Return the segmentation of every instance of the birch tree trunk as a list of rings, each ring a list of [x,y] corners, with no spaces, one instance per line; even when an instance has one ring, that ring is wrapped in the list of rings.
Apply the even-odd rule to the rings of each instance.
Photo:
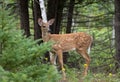
[[[43,22],[47,22],[46,9],[44,5],[44,0],[39,0],[40,8],[41,10],[41,14]],[[51,5],[52,5],[52,4],[51,3]]]

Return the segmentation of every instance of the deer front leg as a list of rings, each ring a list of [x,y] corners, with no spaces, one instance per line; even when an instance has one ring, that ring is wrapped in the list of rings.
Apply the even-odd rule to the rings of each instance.
[[[63,57],[62,50],[58,50],[56,53],[58,56],[59,63],[62,71],[62,74],[63,80],[66,80],[65,67],[64,69],[63,62]]]
[[[51,65],[52,64],[56,65],[56,61],[57,55],[53,54],[55,53],[49,52],[50,58]]]

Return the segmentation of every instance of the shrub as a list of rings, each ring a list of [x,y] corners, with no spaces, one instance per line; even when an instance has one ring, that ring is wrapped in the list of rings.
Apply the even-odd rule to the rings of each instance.
[[[57,82],[60,78],[59,74],[54,67],[48,64],[44,64],[43,61],[43,56],[45,52],[50,50],[51,48],[52,43],[51,42],[41,43],[41,45],[38,45],[37,42],[41,40],[34,41],[32,38],[32,37],[27,38],[24,36],[22,31],[16,28],[17,25],[15,24],[17,23],[16,20],[12,14],[12,16],[9,14],[11,9],[7,10],[6,10],[4,5],[0,5],[0,18],[3,20],[0,20],[0,81],[3,82]]]

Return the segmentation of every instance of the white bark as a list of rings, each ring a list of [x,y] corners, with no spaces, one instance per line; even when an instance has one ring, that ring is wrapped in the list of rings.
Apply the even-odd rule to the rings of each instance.
[[[113,24],[112,29],[113,27],[112,34],[112,41],[111,45],[114,46],[115,44],[115,30],[114,26],[115,22],[114,19],[114,15],[113,17]]]
[[[39,0],[39,1],[41,12],[43,22],[47,23],[45,22],[47,22],[46,9],[44,4],[44,0]]]

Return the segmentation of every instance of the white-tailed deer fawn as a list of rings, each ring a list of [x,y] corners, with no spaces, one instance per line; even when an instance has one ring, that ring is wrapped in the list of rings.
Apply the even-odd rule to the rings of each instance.
[[[58,57],[58,61],[59,61],[63,76],[63,79],[66,79],[65,68],[64,70],[63,61],[63,52],[67,52],[71,50],[75,50],[80,54],[82,55],[86,62],[85,66],[84,75],[87,75],[88,67],[90,63],[90,58],[87,52],[88,49],[91,45],[92,41],[92,37],[89,35],[83,32],[76,33],[64,34],[50,34],[49,30],[50,32],[49,26],[53,24],[54,20],[54,19],[49,20],[47,23],[44,23],[40,17],[38,20],[38,23],[41,27],[42,34],[42,38],[44,42],[50,41],[54,41],[54,44],[53,44],[51,52],[52,53],[53,53],[53,55],[51,54],[50,56],[50,60],[53,65],[55,60],[55,59],[54,55],[57,55]]]

